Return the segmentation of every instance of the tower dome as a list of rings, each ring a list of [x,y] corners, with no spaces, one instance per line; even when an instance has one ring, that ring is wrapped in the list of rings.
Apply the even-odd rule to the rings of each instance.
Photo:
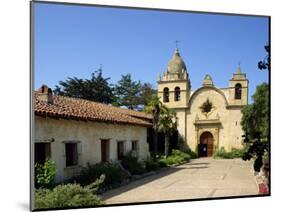
[[[173,56],[169,62],[168,64],[167,71],[168,74],[183,74],[186,70],[186,66],[180,55],[178,48],[177,47]]]
[[[162,76],[161,75],[158,77],[158,81],[168,81],[187,80],[189,83],[189,77],[187,71],[186,66],[183,60],[180,55],[178,48],[177,47],[172,57],[168,63],[168,65],[164,72]]]

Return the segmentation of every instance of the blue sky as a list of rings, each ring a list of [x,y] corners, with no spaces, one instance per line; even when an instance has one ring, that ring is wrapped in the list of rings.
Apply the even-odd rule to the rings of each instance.
[[[90,78],[92,72],[98,69],[102,63],[104,77],[110,77],[110,83],[116,83],[124,74],[131,73],[133,79],[151,83],[156,86],[157,75],[164,72],[168,62],[172,56],[176,46],[175,41],[179,40],[178,46],[182,57],[186,64],[191,81],[192,90],[199,88],[206,74],[210,74],[216,87],[228,87],[228,81],[236,70],[240,61],[242,71],[246,73],[250,83],[249,88],[250,97],[254,92],[256,85],[269,80],[267,71],[260,71],[257,67],[258,61],[264,58],[266,54],[264,46],[268,41],[268,19],[264,17],[232,16],[184,12],[183,13],[175,12],[111,8],[35,3],[35,73],[35,89],[39,88],[43,83],[54,89],[60,80],[64,80],[68,77]]]

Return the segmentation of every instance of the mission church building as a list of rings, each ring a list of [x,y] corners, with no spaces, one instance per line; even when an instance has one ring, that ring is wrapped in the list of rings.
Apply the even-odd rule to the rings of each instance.
[[[161,102],[169,108],[173,109],[176,113],[177,117],[179,135],[184,140],[186,145],[194,151],[198,150],[199,156],[212,156],[215,150],[224,147],[227,152],[234,148],[241,148],[243,131],[240,124],[242,116],[241,110],[248,102],[248,86],[249,82],[245,73],[241,73],[240,66],[229,81],[229,86],[226,88],[217,88],[214,84],[210,75],[206,75],[202,82],[202,86],[195,90],[191,91],[191,84],[185,63],[181,57],[178,49],[176,49],[174,54],[169,62],[166,70],[163,74],[158,76],[158,95]]]

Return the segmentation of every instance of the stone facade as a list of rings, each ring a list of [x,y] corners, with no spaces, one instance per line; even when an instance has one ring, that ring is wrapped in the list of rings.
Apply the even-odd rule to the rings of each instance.
[[[241,110],[248,102],[248,81],[245,73],[241,73],[240,66],[229,81],[229,87],[225,88],[217,88],[214,84],[210,75],[206,75],[204,79],[201,87],[191,92],[191,85],[185,64],[180,55],[177,48],[173,57],[169,62],[168,67],[162,76],[158,76],[158,95],[163,104],[175,111],[177,115],[178,129],[180,136],[187,146],[194,151],[198,150],[202,156],[211,156],[216,149],[223,147],[228,151],[234,148],[242,148],[242,138],[243,132],[240,123],[242,116]],[[203,154],[205,150],[206,155]],[[207,131],[208,135],[206,136]]]

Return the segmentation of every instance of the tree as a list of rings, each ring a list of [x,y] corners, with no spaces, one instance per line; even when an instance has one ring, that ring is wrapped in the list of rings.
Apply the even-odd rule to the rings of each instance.
[[[66,81],[61,81],[59,82],[60,86],[56,85],[54,92],[56,95],[67,96],[77,98],[82,98],[86,99],[90,98],[88,96],[89,94],[88,89],[83,79],[78,79],[77,77],[73,77],[73,78],[68,77]]]
[[[100,68],[92,74],[91,79],[80,79],[76,77],[71,78],[69,77],[64,81],[59,81],[59,87],[57,84],[54,90],[54,94],[65,96],[84,99],[103,103],[112,103],[115,98],[113,94],[113,90],[111,86],[108,81],[111,79],[109,78],[104,78],[102,74],[102,69]]]
[[[144,106],[144,107],[149,105],[151,100],[151,99],[155,98],[152,96],[156,96],[157,94],[156,88],[155,90],[153,87],[154,86],[149,83],[143,83],[141,86],[140,100],[140,104]]]
[[[253,99],[253,103],[243,108],[242,113],[243,115],[241,123],[243,129],[245,133],[247,133],[249,139],[255,139],[258,133],[262,139],[269,140],[269,86],[266,82],[262,84],[257,86],[256,91],[252,97]]]
[[[169,153],[170,139],[170,137],[174,130],[176,130],[177,126],[176,115],[174,111],[170,109],[163,105],[161,108],[160,113],[158,124],[159,126],[159,130],[160,130],[164,132],[165,140],[165,157],[168,157]]]
[[[241,126],[245,133],[244,137],[245,137],[244,141],[248,146],[248,151],[244,154],[243,159],[246,160],[250,160],[251,158],[255,158],[254,167],[255,171],[259,172],[263,164],[263,157],[265,153],[269,151],[269,147],[268,143],[269,139],[269,85],[266,83],[260,84],[262,85],[257,86],[255,94],[252,96],[253,100],[253,103],[244,107],[242,111],[243,117],[242,115]]]
[[[114,92],[116,96],[116,100],[114,104],[114,105],[119,106],[124,106],[130,109],[137,109],[140,104],[141,82],[140,84],[140,81],[133,81],[130,74],[126,74],[128,75],[122,75],[121,80],[118,81],[117,85],[115,85],[114,90]]]
[[[152,118],[153,140],[153,153],[152,155],[155,160],[158,152],[158,125],[160,113],[162,106],[163,106],[162,103],[157,96],[158,95],[151,95],[151,96],[144,110],[148,113],[152,114]]]
[[[266,82],[256,87],[256,91],[253,97],[254,103],[243,108],[242,113],[243,114],[241,124],[242,128],[245,133],[244,137],[244,141],[248,147],[248,149],[243,156],[243,160],[250,160],[251,158],[255,158],[254,167],[254,171],[259,172],[262,166],[265,165],[264,168],[265,172],[268,172],[269,164],[263,164],[263,160],[266,153],[269,153],[269,118],[270,114],[269,99],[269,86]],[[269,55],[270,51],[269,45],[267,45],[264,47],[267,53],[267,54],[263,61],[258,61],[258,68],[261,70],[265,69],[270,71],[270,59]],[[265,158],[266,162],[268,159],[268,155]]]
[[[266,57],[261,61],[258,62],[258,68],[261,70],[265,69],[266,70],[270,70],[270,59],[269,55],[270,49],[269,45],[265,45],[264,47],[267,53]]]

